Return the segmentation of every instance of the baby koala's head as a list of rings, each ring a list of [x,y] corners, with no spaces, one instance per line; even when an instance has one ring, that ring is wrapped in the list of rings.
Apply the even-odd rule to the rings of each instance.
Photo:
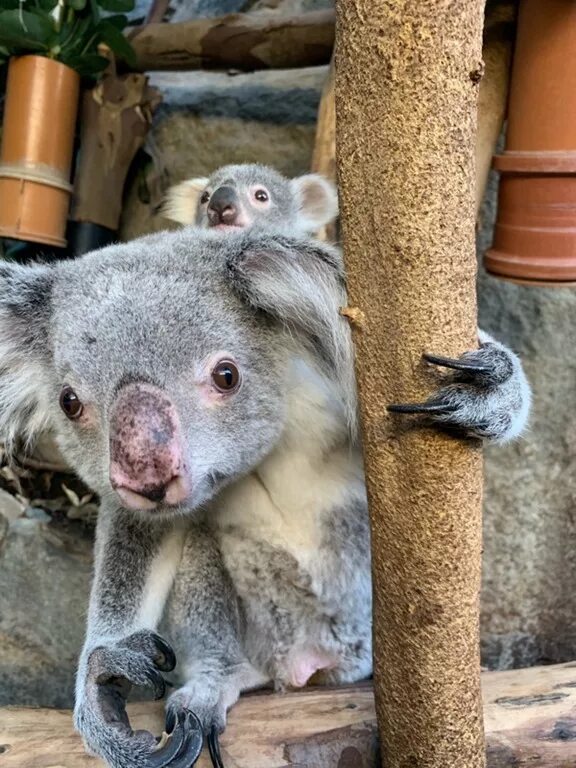
[[[336,218],[338,211],[337,193],[333,184],[318,174],[308,174],[290,180],[270,167],[256,164],[226,165],[214,172],[210,178],[194,178],[183,182],[169,191],[163,211],[164,217],[186,225],[194,224],[204,228],[213,228],[225,230],[254,227],[285,231],[295,235],[311,235]]]

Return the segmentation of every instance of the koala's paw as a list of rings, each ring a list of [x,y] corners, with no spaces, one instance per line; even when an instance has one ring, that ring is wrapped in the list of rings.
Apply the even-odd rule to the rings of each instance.
[[[172,724],[181,712],[193,711],[197,717],[203,731],[207,736],[207,742],[212,763],[215,768],[223,768],[223,762],[220,751],[219,736],[225,729],[228,708],[236,701],[239,695],[239,690],[233,685],[228,687],[223,681],[209,680],[201,678],[184,686],[173,693],[168,700],[166,721],[167,725]]]
[[[187,684],[170,695],[167,705],[167,724],[171,724],[179,712],[186,711],[193,711],[198,719],[204,732],[208,733],[214,728],[218,734],[225,729],[228,704],[225,693],[209,681],[203,680]]]
[[[531,392],[519,359],[513,352],[480,331],[481,346],[478,350],[467,352],[457,359],[448,358],[425,354],[424,359],[431,364],[452,370],[445,385],[423,403],[394,405],[387,406],[390,412],[425,415],[430,421],[469,436],[480,438],[496,443],[504,443],[518,436],[526,426],[531,402]]]
[[[86,672],[83,686],[79,688],[75,713],[75,724],[89,751],[105,759],[112,768],[190,768],[196,761],[202,749],[203,735],[201,725],[193,712],[181,711],[173,718],[167,721],[165,733],[158,740],[148,731],[132,731],[125,707],[127,695],[133,685],[151,687],[157,699],[165,694],[165,682],[161,673],[173,670],[176,662],[172,649],[161,637],[149,631],[141,631],[113,644],[96,647],[88,655],[85,666]]]

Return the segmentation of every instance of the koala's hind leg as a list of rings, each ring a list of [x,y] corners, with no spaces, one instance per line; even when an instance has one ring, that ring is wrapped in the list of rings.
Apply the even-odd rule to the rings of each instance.
[[[265,684],[268,680],[252,666],[244,654],[241,642],[241,618],[238,599],[230,579],[223,565],[218,544],[208,529],[199,525],[190,529],[167,610],[167,618],[170,636],[177,648],[179,663],[178,673],[182,686],[171,695],[167,705],[169,722],[184,711],[192,711],[200,719],[205,733],[219,732],[224,729],[227,711],[237,700],[242,691]]]
[[[425,415],[432,422],[456,430],[469,436],[481,438],[497,443],[503,443],[516,437],[523,431],[527,423],[531,400],[531,391],[519,359],[512,351],[483,332],[479,331],[480,348],[463,354],[460,358],[454,359],[427,354],[423,357],[429,364],[449,370],[446,383],[424,403],[412,404],[390,405],[387,410],[396,413]]]

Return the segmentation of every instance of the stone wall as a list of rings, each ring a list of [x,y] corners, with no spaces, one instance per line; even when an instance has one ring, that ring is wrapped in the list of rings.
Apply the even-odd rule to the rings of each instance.
[[[530,431],[514,445],[486,450],[484,585],[482,600],[482,629],[485,662],[497,667],[526,666],[539,662],[576,659],[576,357],[572,352],[576,314],[576,289],[531,287],[512,284],[489,276],[481,269],[479,273],[479,316],[481,326],[511,346],[522,358],[534,391],[534,402]],[[496,209],[496,178],[492,176],[482,214],[482,224],[478,241],[480,254],[490,245]]]

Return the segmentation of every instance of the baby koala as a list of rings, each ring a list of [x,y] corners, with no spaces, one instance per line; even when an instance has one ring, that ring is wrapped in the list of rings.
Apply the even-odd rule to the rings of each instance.
[[[338,213],[338,201],[336,189],[332,183],[317,174],[307,174],[290,180],[270,167],[257,164],[227,165],[217,170],[208,178],[195,178],[182,182],[169,191],[162,213],[166,218],[185,225],[195,224],[200,227],[224,230],[255,227],[287,232],[294,236],[314,235],[321,228],[335,219]]]

